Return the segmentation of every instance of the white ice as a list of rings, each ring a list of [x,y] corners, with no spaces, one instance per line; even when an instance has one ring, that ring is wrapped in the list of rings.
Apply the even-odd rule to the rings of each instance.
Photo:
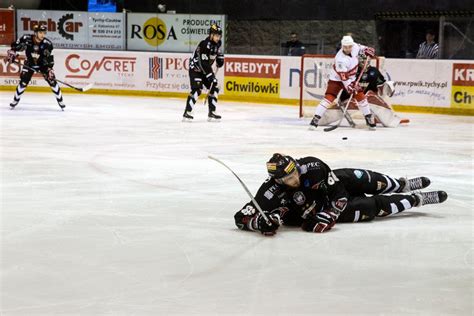
[[[200,102],[195,111],[195,123],[181,123],[184,99],[64,94],[67,110],[61,113],[52,94],[26,92],[14,112],[9,109],[12,92],[0,93],[1,137],[1,315],[192,315],[252,314],[283,315],[297,314],[420,315],[471,315],[473,311],[473,117],[409,114],[401,114],[411,119],[410,126],[374,131],[342,128],[329,133],[308,131],[308,120],[298,120],[296,107],[228,103],[222,102],[218,112],[224,116],[221,123],[207,123],[207,110]],[[430,176],[432,183],[430,189],[447,191],[450,197],[444,204],[427,206],[368,223],[338,224],[327,234],[314,234],[295,228],[281,228],[275,237],[264,237],[256,233],[239,231],[235,226],[233,216],[249,199],[235,178],[225,169],[207,157],[209,153],[229,163],[254,192],[266,177],[265,163],[273,152],[283,152],[296,157],[314,155],[326,161],[332,168],[347,167],[368,168],[395,176]]]

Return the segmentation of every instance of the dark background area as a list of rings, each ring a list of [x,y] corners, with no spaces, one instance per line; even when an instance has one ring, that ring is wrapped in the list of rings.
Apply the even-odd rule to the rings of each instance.
[[[444,30],[445,45],[441,48],[442,58],[474,58],[474,1],[460,0],[417,0],[411,1],[389,0],[334,0],[330,1],[296,0],[165,0],[147,1],[117,0],[118,11],[125,9],[132,12],[158,12],[157,4],[165,4],[167,9],[183,14],[227,14],[227,26],[226,49],[227,53],[276,55],[285,53],[283,47],[291,32],[296,31],[306,48],[306,53],[330,54],[334,53],[342,35],[351,32],[357,41],[375,47],[380,55],[399,58],[413,58],[416,54],[420,43],[424,41],[426,29],[433,29],[436,34],[436,41],[439,41],[440,17],[446,15],[446,21],[451,22],[458,30],[449,25]],[[72,0],[40,0],[40,9],[49,10],[66,10],[87,11],[87,0],[76,1]]]
[[[174,10],[178,13],[209,14],[226,14],[230,20],[369,20],[374,19],[374,15],[379,12],[390,11],[404,11],[449,10],[474,10],[474,1],[458,0],[431,1],[427,0],[404,1],[398,0],[341,0],[325,1],[303,0],[201,0],[168,0],[144,1],[118,0],[118,6],[134,12],[156,12],[158,3],[166,5],[168,10]],[[42,0],[40,8],[50,10],[76,10],[87,11],[87,1],[61,0]]]

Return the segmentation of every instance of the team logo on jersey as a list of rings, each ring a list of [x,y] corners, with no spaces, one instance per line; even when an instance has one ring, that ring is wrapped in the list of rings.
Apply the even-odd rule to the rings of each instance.
[[[293,199],[297,205],[303,205],[305,203],[306,199],[305,195],[300,191],[294,192]]]
[[[354,170],[354,172],[355,176],[359,179],[361,179],[363,175],[363,172],[360,170]]]
[[[154,56],[156,57],[153,57],[149,58],[149,78],[155,80],[164,78],[163,77],[163,58],[161,58]]]

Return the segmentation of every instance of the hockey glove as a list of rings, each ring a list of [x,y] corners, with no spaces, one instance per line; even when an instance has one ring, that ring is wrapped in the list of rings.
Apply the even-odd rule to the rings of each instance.
[[[363,52],[367,57],[374,58],[375,56],[375,49],[371,47],[366,47]]]
[[[213,86],[217,86],[217,79],[214,74],[215,73],[210,73],[208,74],[207,74],[205,79],[207,83],[208,88],[211,88]]]
[[[263,235],[267,236],[271,236],[275,235],[277,230],[281,224],[280,215],[281,214],[275,213],[265,213],[267,216],[270,222],[270,224],[267,223],[261,214],[258,215],[257,220],[257,227],[258,229]]]
[[[346,87],[346,89],[349,94],[357,93],[361,91],[362,91],[362,87],[357,83],[354,81]]]
[[[224,55],[221,53],[220,52],[217,56],[216,60],[216,64],[218,68],[221,68],[224,64]]]
[[[4,60],[9,63],[14,63],[16,58],[18,57],[18,54],[13,50],[11,49],[7,51],[7,56]]]
[[[313,217],[309,218],[305,220],[302,226],[303,230],[310,231],[318,233],[322,233],[331,229],[335,225],[337,218],[337,214],[331,211],[323,211],[318,213]]]

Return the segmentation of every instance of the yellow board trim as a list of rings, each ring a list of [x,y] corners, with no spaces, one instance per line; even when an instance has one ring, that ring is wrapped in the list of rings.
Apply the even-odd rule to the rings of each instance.
[[[127,90],[90,89],[85,93],[90,94],[116,95],[129,96],[158,97],[179,98],[187,98],[188,93],[154,91]],[[453,108],[449,107],[445,108],[402,105],[392,105],[393,109],[399,112],[422,113],[438,114],[457,115],[474,116],[474,109]],[[269,97],[261,97],[257,98],[241,96],[228,96],[222,95],[218,97],[221,100],[249,103],[284,105],[292,105],[296,106],[299,104],[299,100],[295,99],[285,99]],[[36,92],[49,92],[51,91],[49,87],[28,87],[26,90]],[[10,86],[0,85],[0,91],[11,91],[12,93],[16,90],[14,86]],[[70,88],[62,87],[63,92],[72,93],[83,93]],[[207,95],[204,92],[203,95]]]

